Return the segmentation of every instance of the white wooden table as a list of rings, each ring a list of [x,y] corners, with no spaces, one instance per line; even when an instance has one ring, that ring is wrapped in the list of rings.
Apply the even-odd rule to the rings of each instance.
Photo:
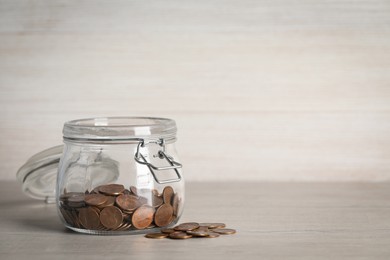
[[[237,229],[237,234],[214,239],[164,240],[149,240],[140,235],[118,236],[98,236],[78,234],[65,229],[59,221],[54,205],[49,205],[28,198],[20,192],[20,186],[15,182],[0,182],[0,259],[138,259],[287,259],[390,259],[390,184],[336,183],[188,183],[187,187],[185,212],[181,221],[197,221],[201,222],[212,221],[225,222],[229,227]]]

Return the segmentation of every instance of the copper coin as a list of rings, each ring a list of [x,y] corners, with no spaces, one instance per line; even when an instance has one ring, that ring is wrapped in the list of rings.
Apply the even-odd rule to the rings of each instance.
[[[142,196],[141,196],[139,197],[138,197],[140,204],[143,205],[148,204],[148,199]]]
[[[144,205],[140,207],[133,213],[132,218],[132,222],[133,226],[137,229],[143,229],[149,226],[153,221],[154,211],[155,211],[152,207],[145,205]]]
[[[163,203],[164,202],[162,197],[153,195],[152,200],[152,206],[156,208],[162,205]]]
[[[87,196],[86,194],[84,200],[86,204],[93,206],[97,206],[105,203],[107,200],[106,196],[105,196],[101,194],[88,194]]]
[[[166,186],[163,191],[163,197],[164,203],[171,203],[173,195],[174,195],[174,191],[172,187],[170,186]]]
[[[200,226],[206,226],[210,229],[221,228],[223,228],[227,226],[223,223],[199,223]]]
[[[177,193],[173,195],[172,203],[173,209],[174,210],[173,213],[175,216],[178,216],[179,200],[178,194]]]
[[[148,233],[150,234],[146,234],[145,237],[147,238],[158,239],[167,238],[168,236],[168,234],[160,233]]]
[[[72,226],[74,225],[72,217],[69,215],[68,211],[63,208],[60,208],[60,211],[66,223],[70,224]]]
[[[236,233],[236,230],[232,229],[222,228],[215,228],[217,229],[212,229],[213,232],[224,235],[227,234],[232,234]]]
[[[123,222],[123,218],[122,213],[120,209],[114,206],[108,206],[103,209],[100,214],[100,221],[104,227],[111,229],[115,229],[119,227],[122,223]]]
[[[106,200],[107,199],[105,203],[102,204],[97,206],[99,209],[102,209],[109,206],[114,206],[116,199],[116,197],[112,196],[106,196]]]
[[[138,195],[137,188],[134,186],[130,186],[130,190],[132,194],[137,195]]]
[[[163,233],[168,234],[175,232],[177,232],[172,228],[167,228],[159,230]]]
[[[209,231],[209,230],[208,226],[204,226],[200,225],[196,230],[197,231]]]
[[[212,232],[208,232],[208,236],[205,237],[210,238],[216,238],[220,236],[218,233]]]
[[[83,207],[85,204],[84,200],[85,194],[83,193],[77,193],[79,194],[74,194],[70,196],[67,200],[69,206],[72,207],[76,208]]]
[[[173,209],[171,205],[166,203],[157,209],[157,210],[155,214],[154,221],[156,225],[160,227],[165,226],[166,226],[172,222],[173,216]]]
[[[100,224],[100,221],[99,216],[94,209],[93,209],[89,207],[87,208],[81,208],[79,211],[79,219],[81,224],[84,228],[94,230],[98,228]]]
[[[177,231],[169,234],[169,238],[178,239],[187,239],[193,237],[185,232]]]
[[[205,237],[209,235],[210,234],[206,231],[202,230],[188,230],[190,231],[186,231],[186,233],[192,235],[194,237]]]
[[[124,194],[117,197],[116,198],[116,203],[122,210],[129,211],[133,211],[136,209],[140,206],[140,202],[137,197],[133,195],[128,195]]]
[[[156,196],[160,196],[160,195],[157,189],[153,189],[152,192],[153,195]]]
[[[183,223],[173,228],[177,231],[185,231],[194,230],[198,228],[199,226],[199,224],[195,222],[190,222],[186,223]]]
[[[125,189],[125,187],[123,185],[119,184],[107,184],[109,185],[104,185],[99,187],[99,192],[103,193],[107,195],[118,195],[122,193]]]

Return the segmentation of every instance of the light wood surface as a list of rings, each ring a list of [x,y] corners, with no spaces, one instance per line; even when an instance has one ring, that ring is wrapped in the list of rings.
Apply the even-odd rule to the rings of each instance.
[[[34,153],[60,143],[62,126],[65,121],[79,118],[103,116],[162,116],[176,119],[179,129],[178,147],[188,180],[203,181],[208,180],[381,181],[390,180],[390,6],[388,0],[334,1],[283,0],[279,1],[227,1],[209,0],[127,1],[123,0],[103,1],[44,1],[0,0],[0,177],[7,180],[14,179],[16,170]]]
[[[229,227],[237,229],[237,234],[213,239],[195,239],[179,241],[146,239],[141,235],[117,236],[98,236],[78,234],[65,229],[60,222],[54,206],[30,199],[20,193],[20,187],[14,182],[4,182],[0,183],[0,259],[95,259],[159,259],[163,260],[182,259],[390,259],[390,184],[346,183],[229,183],[195,182],[187,184],[185,212],[181,221],[212,221],[225,222]]]

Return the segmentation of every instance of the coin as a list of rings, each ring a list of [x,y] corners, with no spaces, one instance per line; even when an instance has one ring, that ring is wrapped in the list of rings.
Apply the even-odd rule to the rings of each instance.
[[[92,206],[97,206],[103,204],[107,201],[107,197],[101,194],[87,194],[84,199],[85,203]]]
[[[163,198],[159,196],[153,195],[152,199],[152,203],[153,207],[157,208],[158,207],[162,205],[164,201],[163,202]]]
[[[223,228],[227,226],[223,223],[199,223],[200,226],[206,226],[210,229],[221,228]]]
[[[123,222],[123,218],[122,213],[120,209],[114,206],[108,206],[103,209],[100,214],[100,221],[104,227],[111,229],[115,229],[119,227],[122,223]]]
[[[199,226],[199,224],[195,222],[190,222],[186,223],[183,223],[173,228],[177,231],[187,231],[197,229]]]
[[[173,196],[172,200],[173,212],[174,216],[178,216],[179,200],[178,194],[176,192]]]
[[[166,203],[157,209],[157,210],[155,214],[154,221],[156,225],[160,227],[165,226],[166,226],[172,222],[173,216],[173,209],[171,205]]]
[[[108,195],[118,195],[122,193],[125,189],[125,187],[123,185],[119,184],[107,184],[109,185],[104,185],[99,187],[99,192]]]
[[[185,232],[177,231],[174,232],[169,234],[169,238],[176,239],[187,239],[193,237]]]
[[[163,197],[164,203],[171,203],[173,195],[174,195],[174,191],[172,187],[170,186],[166,186],[163,190]]]
[[[140,206],[140,202],[137,197],[133,195],[128,195],[124,194],[117,197],[116,198],[116,203],[122,210],[127,211],[133,211]]]
[[[236,230],[232,229],[224,228],[218,228],[211,230],[216,233],[224,235],[227,234],[232,234],[236,233]]]
[[[150,234],[146,234],[145,237],[148,238],[156,239],[160,239],[168,237],[168,234],[160,233],[148,233]]]
[[[72,217],[69,215],[68,211],[63,208],[60,208],[60,211],[63,217],[63,218],[65,221],[66,222],[72,226],[74,225]]]
[[[209,235],[205,237],[207,238],[216,238],[220,236],[218,233],[212,232],[209,231],[208,234]]]
[[[74,194],[70,196],[67,200],[67,202],[70,207],[79,208],[85,206],[85,204],[84,200],[85,194],[83,193],[77,193],[79,194]]]
[[[105,203],[102,204],[97,206],[98,208],[102,209],[109,206],[113,206],[115,203],[116,197],[110,196],[106,196],[106,200],[107,199]]]
[[[80,222],[83,227],[87,229],[96,229],[99,227],[100,223],[99,215],[97,214],[95,210],[89,207],[85,208],[81,208],[78,215]]]
[[[140,207],[133,213],[132,218],[132,222],[133,226],[137,229],[143,229],[149,226],[153,221],[154,211],[155,211],[152,207],[145,205],[144,205]]]
[[[167,228],[159,230],[163,233],[168,234],[175,232],[177,232],[172,228]]]
[[[138,189],[134,186],[130,186],[130,190],[132,194],[137,195],[138,195],[137,190]]]
[[[209,235],[209,233],[207,231],[203,230],[188,230],[190,231],[186,231],[186,233],[192,235],[194,237],[204,237]]]

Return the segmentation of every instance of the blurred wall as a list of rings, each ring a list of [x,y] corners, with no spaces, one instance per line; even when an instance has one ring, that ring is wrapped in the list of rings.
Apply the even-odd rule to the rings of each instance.
[[[178,0],[156,1],[141,0],[89,1],[42,1],[0,0],[0,179],[14,179],[16,171],[33,153],[62,142],[62,126],[65,121],[79,118],[120,115],[169,117],[176,120],[179,128],[178,148],[188,181],[217,180],[338,181],[390,181],[390,2],[385,0],[335,1],[309,1],[305,0],[257,1]]]

